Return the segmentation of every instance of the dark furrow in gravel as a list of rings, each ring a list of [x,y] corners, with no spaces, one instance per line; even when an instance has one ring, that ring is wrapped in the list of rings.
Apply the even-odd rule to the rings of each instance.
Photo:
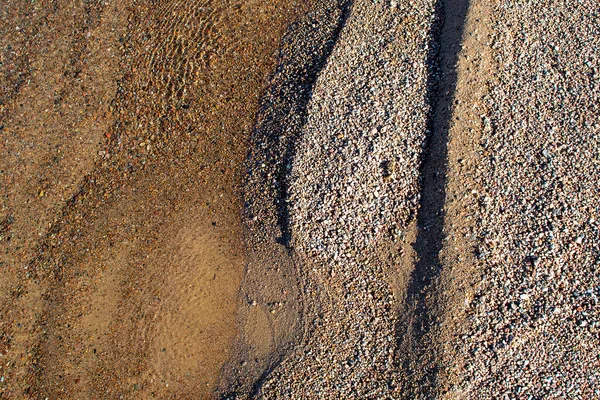
[[[407,316],[401,320],[398,327],[399,351],[403,366],[409,375],[409,398],[420,396],[430,397],[434,395],[439,365],[435,349],[435,344],[428,334],[438,320],[437,316],[442,311],[436,295],[438,289],[436,282],[443,267],[439,257],[443,247],[447,173],[447,148],[452,106],[457,79],[456,66],[462,40],[464,25],[470,0],[438,0],[435,6],[436,16],[431,33],[431,41],[428,65],[428,96],[431,106],[431,112],[427,125],[427,135],[421,168],[421,185],[420,201],[417,219],[417,238],[414,247],[417,256],[417,260],[408,285],[407,300]]]

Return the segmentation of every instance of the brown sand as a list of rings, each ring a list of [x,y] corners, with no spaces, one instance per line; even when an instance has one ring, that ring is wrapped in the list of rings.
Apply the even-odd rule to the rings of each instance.
[[[223,394],[272,398],[367,398],[598,397],[598,242],[598,104],[596,4],[542,1],[506,2],[475,0],[369,1],[258,1],[90,0],[86,2],[5,0],[0,10],[0,398],[213,398]]]
[[[0,386],[2,398],[86,398],[209,397],[235,332],[236,299],[244,263],[241,230],[239,182],[247,141],[260,96],[272,68],[281,36],[302,7],[297,1],[93,2],[83,4],[61,1],[38,5],[16,0],[2,6],[2,86],[1,99],[2,261],[0,348],[4,381]]]

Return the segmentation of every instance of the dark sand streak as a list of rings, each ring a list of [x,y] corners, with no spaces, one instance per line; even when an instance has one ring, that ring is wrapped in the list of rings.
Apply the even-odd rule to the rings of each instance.
[[[452,115],[452,103],[457,82],[456,66],[462,40],[464,25],[470,0],[438,0],[436,4],[437,17],[432,30],[428,67],[429,71],[428,97],[432,107],[427,128],[428,132],[421,169],[421,192],[417,220],[417,237],[414,248],[418,258],[408,286],[407,301],[407,317],[403,319],[398,328],[400,359],[410,378],[409,383],[410,393],[407,398],[418,396],[433,397],[438,373],[439,360],[434,343],[428,334],[443,312],[443,305],[438,303],[436,282],[443,267],[440,256],[443,247],[445,214],[448,134]]]

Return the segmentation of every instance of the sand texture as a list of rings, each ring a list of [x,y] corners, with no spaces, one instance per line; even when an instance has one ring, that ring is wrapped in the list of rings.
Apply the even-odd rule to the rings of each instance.
[[[596,1],[371,0],[273,1],[213,0],[3,1],[0,10],[0,399],[600,399],[600,55],[600,11]]]

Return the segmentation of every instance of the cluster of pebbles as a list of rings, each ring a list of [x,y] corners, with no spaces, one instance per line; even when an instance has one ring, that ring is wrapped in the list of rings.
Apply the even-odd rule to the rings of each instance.
[[[265,95],[251,144],[246,199],[249,234],[249,266],[244,288],[248,309],[261,308],[270,313],[270,327],[274,344],[267,358],[249,344],[236,361],[237,387],[234,397],[251,394],[261,398],[454,398],[595,398],[600,396],[599,308],[600,284],[600,197],[598,191],[600,132],[599,116],[598,10],[592,1],[552,3],[548,1],[504,2],[483,7],[490,10],[489,40],[463,54],[455,38],[436,37],[440,8],[465,7],[465,2],[332,0],[321,2],[293,28],[283,43],[279,66]],[[451,213],[443,217],[442,253],[447,252],[451,228],[456,224],[470,232],[462,239],[475,254],[462,254],[454,261],[440,256],[443,279],[432,279],[429,291],[435,295],[464,290],[455,281],[469,282],[461,295],[461,308],[411,308],[407,290],[415,267],[415,253],[402,253],[403,246],[414,244],[414,233],[429,227],[416,218],[424,191],[423,164],[437,116],[434,95],[453,96],[464,107],[481,112],[481,132],[449,130],[448,142],[460,142],[454,135],[468,135],[478,155],[470,154],[468,175],[448,177],[447,193],[466,192],[477,199],[474,210],[464,205],[468,218]],[[480,98],[458,93],[435,93],[439,69],[434,65],[438,48],[461,55],[464,59],[490,57],[489,90]],[[436,326],[426,340],[410,337],[410,324],[423,317]],[[453,332],[443,336],[441,325],[449,320],[458,321]],[[402,341],[415,339],[424,341],[412,348]],[[447,116],[454,121],[470,118],[470,114]],[[401,354],[419,347],[424,353]],[[473,0],[470,11],[483,3]]]
[[[466,360],[462,389],[468,393],[467,398],[596,398],[600,397],[600,232],[600,199],[598,188],[600,173],[600,123],[598,119],[600,99],[600,73],[598,49],[600,45],[598,4],[593,1],[567,2],[528,1],[524,2],[501,2],[493,11],[495,38],[492,45],[492,53],[498,66],[498,75],[486,101],[491,112],[482,117],[483,133],[481,144],[484,157],[479,173],[480,195],[479,220],[475,233],[480,242],[478,268],[481,279],[468,312],[468,327],[463,336]]]
[[[303,301],[312,304],[312,314],[307,320],[305,339],[269,375],[260,388],[259,396],[269,398],[298,398],[326,396],[367,397],[398,396],[401,390],[400,377],[395,359],[398,300],[393,294],[390,266],[377,256],[377,244],[399,237],[415,214],[418,202],[419,167],[429,111],[427,99],[429,42],[434,10],[433,2],[428,0],[401,5],[387,2],[355,1],[342,18],[347,17],[332,52],[312,88],[306,119],[297,140],[294,154],[290,161],[288,206],[292,248],[301,262]]]

